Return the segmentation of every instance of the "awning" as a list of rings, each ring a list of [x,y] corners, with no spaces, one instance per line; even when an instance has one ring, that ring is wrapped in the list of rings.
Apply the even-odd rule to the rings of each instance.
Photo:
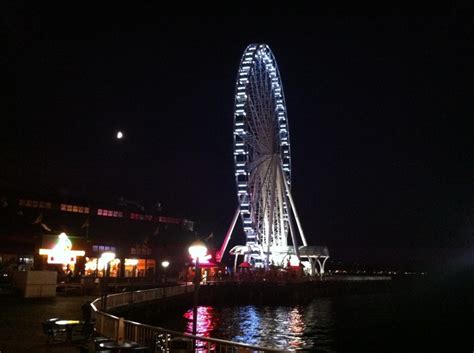
[[[243,263],[239,264],[239,267],[242,268],[249,268],[251,267],[250,263],[246,262],[241,262]]]

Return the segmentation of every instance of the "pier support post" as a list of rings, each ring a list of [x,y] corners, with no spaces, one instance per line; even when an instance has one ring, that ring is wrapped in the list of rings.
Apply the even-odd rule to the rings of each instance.
[[[325,272],[324,268],[325,264],[326,260],[327,262],[328,257],[325,257],[322,262],[322,264],[319,258],[316,259],[319,265],[320,271],[319,271],[321,279],[322,277]]]

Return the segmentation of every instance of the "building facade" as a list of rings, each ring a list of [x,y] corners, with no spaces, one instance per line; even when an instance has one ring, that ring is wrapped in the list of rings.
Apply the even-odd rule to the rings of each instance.
[[[151,212],[122,202],[112,203],[88,202],[66,198],[55,198],[32,193],[14,192],[3,190],[0,195],[0,270],[5,273],[17,270],[48,269],[56,269],[60,275],[75,277],[84,276],[104,276],[107,266],[111,277],[151,277],[167,270],[169,274],[177,273],[188,259],[187,247],[194,237],[194,222],[183,218],[173,217],[164,214],[158,210]],[[58,236],[63,233],[67,234],[70,250],[84,251],[84,256],[80,256],[66,263],[59,264],[51,252],[58,251]],[[104,253],[114,253],[115,259],[104,261]],[[161,263],[166,260],[170,263],[169,268],[165,269],[161,268]],[[43,255],[39,255],[42,248]]]

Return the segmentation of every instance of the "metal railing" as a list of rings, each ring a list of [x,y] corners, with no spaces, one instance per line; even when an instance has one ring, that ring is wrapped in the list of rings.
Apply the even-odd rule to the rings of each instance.
[[[153,347],[156,352],[172,352],[175,345],[187,346],[180,351],[211,352],[227,352],[231,353],[238,352],[285,352],[277,349],[255,346],[219,339],[203,337],[174,331],[159,327],[144,324],[124,319],[110,314],[100,309],[102,306],[102,299],[98,298],[91,303],[93,317],[96,321],[96,330],[102,335],[118,340],[119,338],[136,342],[142,345]],[[180,295],[193,291],[193,287],[187,284],[177,286],[112,294],[107,296],[106,304],[106,308],[102,309],[106,310],[131,304]]]

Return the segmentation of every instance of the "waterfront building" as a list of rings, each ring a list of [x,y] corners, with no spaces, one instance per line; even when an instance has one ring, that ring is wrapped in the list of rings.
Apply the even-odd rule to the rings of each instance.
[[[21,270],[39,270],[54,269],[63,275],[69,274],[73,277],[82,276],[103,276],[105,273],[101,255],[107,252],[115,253],[115,258],[110,261],[110,277],[150,277],[158,275],[163,271],[160,264],[165,259],[171,264],[166,270],[169,275],[177,274],[189,259],[187,255],[187,246],[195,236],[194,223],[187,219],[166,214],[159,209],[148,210],[135,203],[120,201],[106,203],[40,194],[31,192],[22,192],[0,189],[0,268],[5,273]],[[48,251],[58,246],[58,237],[62,232],[66,234],[70,242],[69,250],[83,251],[85,255],[58,264]]]

